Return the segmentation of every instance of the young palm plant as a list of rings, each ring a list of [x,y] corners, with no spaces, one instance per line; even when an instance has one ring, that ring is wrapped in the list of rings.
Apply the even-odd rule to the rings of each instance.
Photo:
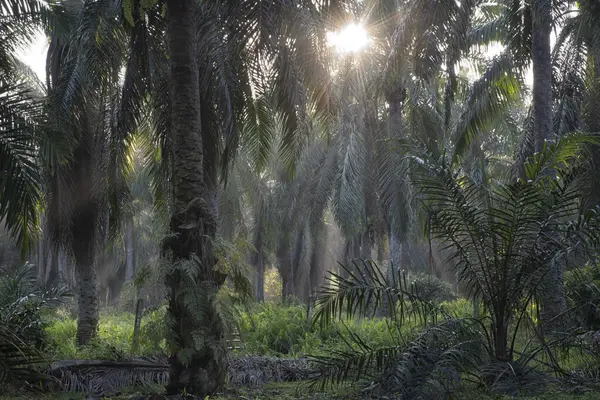
[[[412,171],[413,184],[418,188],[420,203],[430,218],[430,235],[442,243],[450,256],[448,261],[472,297],[480,299],[486,309],[485,318],[459,319],[446,315],[443,310],[426,301],[393,270],[389,279],[374,264],[368,263],[354,269],[346,268],[346,276],[332,274],[327,285],[321,289],[314,318],[315,322],[326,325],[335,319],[370,316],[382,304],[395,304],[389,310],[390,329],[398,333],[395,345],[388,348],[369,348],[359,336],[351,335],[352,346],[348,352],[335,352],[329,357],[316,358],[318,366],[316,376],[324,384],[344,382],[349,379],[375,378],[372,388],[412,397],[435,398],[448,395],[460,385],[463,373],[467,372],[500,391],[516,391],[515,381],[507,378],[507,367],[516,375],[532,371],[522,367],[532,358],[516,352],[517,333],[529,326],[539,333],[529,313],[530,306],[540,299],[544,289],[544,278],[552,266],[567,259],[574,251],[580,254],[598,245],[597,224],[594,214],[581,212],[581,202],[575,177],[582,166],[582,150],[592,138],[582,135],[571,135],[544,149],[525,165],[527,179],[508,183],[481,184],[464,173],[455,171],[445,160],[441,164],[414,157],[417,162]],[[412,335],[406,325],[423,329],[417,336]]]
[[[525,165],[526,178],[515,182],[486,185],[478,183],[468,176],[455,171],[445,164],[435,167],[417,168],[416,182],[420,188],[421,200],[431,219],[431,235],[443,242],[451,253],[450,260],[459,278],[466,286],[471,296],[481,299],[491,318],[490,324],[492,353],[497,360],[510,362],[514,359],[516,334],[527,315],[527,308],[547,290],[544,277],[559,263],[563,263],[572,252],[584,250],[596,243],[593,239],[595,222],[591,214],[581,214],[581,199],[575,177],[582,166],[581,153],[584,142],[589,139],[582,135],[571,135],[552,145],[547,145]],[[515,329],[510,333],[511,324]]]
[[[44,329],[43,312],[60,302],[66,294],[64,290],[56,288],[44,291],[37,286],[35,265],[25,264],[18,267],[9,269],[4,268],[0,269],[0,395],[4,389],[34,386],[45,378],[40,368],[48,362],[42,353],[46,339]]]
[[[461,384],[463,372],[475,370],[477,365],[486,364],[488,357],[484,345],[484,337],[474,321],[456,318],[445,313],[440,305],[426,299],[428,295],[394,268],[386,275],[373,261],[360,261],[348,266],[342,266],[341,274],[331,273],[326,286],[322,287],[318,297],[313,321],[323,327],[335,320],[370,317],[381,307],[385,306],[389,331],[393,340],[389,345],[382,347],[370,347],[361,337],[348,330],[347,335],[342,336],[348,345],[346,350],[332,350],[328,356],[311,357],[315,364],[313,383],[321,389],[351,380],[369,382],[368,392],[385,395],[396,393],[405,398],[422,398],[431,399],[442,398]],[[415,328],[420,328],[421,332],[415,333]]]

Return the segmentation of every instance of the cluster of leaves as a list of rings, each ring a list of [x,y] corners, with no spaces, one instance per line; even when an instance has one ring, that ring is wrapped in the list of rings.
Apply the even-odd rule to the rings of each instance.
[[[420,273],[415,274],[410,274],[407,279],[414,288],[416,295],[421,299],[438,303],[455,300],[457,296],[453,291],[450,284],[432,275]]]
[[[600,330],[600,271],[597,265],[592,264],[582,268],[574,269],[565,273],[565,293],[573,310],[572,314],[577,325],[589,331],[596,331]]]
[[[239,307],[236,316],[236,322],[243,344],[242,353],[248,354],[286,356],[327,355],[333,350],[359,349],[358,344],[353,341],[352,337],[360,337],[370,346],[374,348],[390,346],[394,343],[395,335],[389,328],[389,321],[380,317],[355,319],[345,318],[322,328],[311,323],[306,317],[307,308],[305,304],[286,304],[271,302],[251,304],[247,307]],[[450,302],[444,302],[440,304],[446,314],[463,317],[472,317],[472,304],[463,298]],[[417,323],[410,323],[403,328],[405,335],[411,335],[421,329],[421,325]]]
[[[454,319],[412,287],[392,268],[386,277],[373,262],[365,262],[342,268],[342,274],[332,273],[327,286],[321,288],[314,318],[324,327],[343,317],[363,317],[380,308],[385,308],[390,317],[390,329],[398,333],[396,345],[386,348],[373,348],[357,336],[351,338],[360,346],[358,351],[333,352],[328,356],[316,358],[318,382],[323,386],[349,379],[374,378],[376,388],[411,398],[438,398],[447,396],[462,386],[464,376],[471,376],[491,390],[512,395],[538,389],[549,381],[543,369],[534,368],[532,360],[560,371],[552,351],[528,311],[534,299],[541,298],[541,290],[551,290],[544,286],[544,277],[555,263],[568,261],[568,256],[593,254],[598,243],[596,215],[582,210],[576,177],[580,167],[582,149],[590,137],[573,134],[547,146],[524,166],[527,179],[508,182],[481,183],[446,163],[420,161],[413,170],[415,186],[420,189],[420,198],[429,216],[432,236],[443,243],[460,282],[466,285],[471,298],[481,300],[486,314],[477,319]],[[424,330],[414,338],[403,334],[402,327],[412,320],[420,321]],[[516,338],[529,331],[535,335],[529,343],[538,343],[541,347],[516,349]],[[547,355],[549,364],[542,360]]]
[[[45,330],[48,311],[62,301],[66,294],[64,291],[56,289],[50,290],[42,290],[37,286],[35,268],[30,263],[14,268],[0,270],[0,388],[6,388],[10,385],[19,384],[26,385],[35,383],[44,377],[38,370],[47,362],[43,353],[48,343],[48,337]]]

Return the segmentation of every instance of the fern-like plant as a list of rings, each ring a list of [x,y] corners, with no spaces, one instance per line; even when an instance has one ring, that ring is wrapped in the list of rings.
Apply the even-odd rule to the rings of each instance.
[[[45,345],[45,336],[43,314],[47,309],[63,299],[66,294],[63,290],[55,289],[43,291],[36,284],[36,268],[32,265],[27,263],[19,267],[12,269],[0,269],[0,394],[3,389],[19,386],[32,387],[45,378],[39,369],[46,364],[46,360],[42,353]]]
[[[465,284],[473,298],[481,299],[491,318],[490,327],[493,356],[500,361],[513,361],[516,335],[527,314],[528,306],[545,290],[543,278],[551,268],[559,268],[558,264],[566,262],[568,255],[596,245],[596,221],[591,214],[581,214],[581,200],[577,179],[583,159],[581,155],[584,144],[592,138],[581,135],[570,135],[555,144],[548,145],[525,165],[526,179],[505,183],[480,183],[445,163],[441,165],[423,164],[417,169],[415,182],[420,188],[421,200],[431,219],[431,235],[442,242],[451,254],[449,260],[461,282]],[[513,323],[517,328],[511,333],[508,326]]]
[[[398,332],[397,345],[389,348],[370,348],[358,337],[351,337],[355,345],[346,352],[336,352],[330,356],[315,358],[317,366],[315,376],[321,386],[366,378],[374,379],[370,387],[388,393],[399,393],[404,398],[446,398],[459,388],[465,376],[471,375],[493,390],[511,394],[519,393],[524,387],[528,390],[545,375],[538,373],[530,364],[547,346],[526,354],[516,353],[515,346],[517,335],[530,319],[529,310],[544,288],[544,277],[552,267],[567,260],[575,251],[579,256],[598,246],[598,222],[593,213],[582,213],[577,177],[584,160],[581,153],[585,143],[595,139],[577,134],[565,137],[555,144],[547,146],[524,166],[527,179],[508,182],[479,183],[443,160],[441,164],[421,157],[411,172],[423,206],[429,217],[431,237],[442,242],[450,256],[448,261],[473,299],[480,299],[487,312],[479,319],[455,319],[425,299],[393,268],[388,279],[372,261],[342,268],[343,274],[332,274],[320,292],[313,321],[324,326],[333,320],[374,315],[378,308],[386,307],[391,330]],[[403,328],[410,321],[413,328],[423,330],[414,337]]]

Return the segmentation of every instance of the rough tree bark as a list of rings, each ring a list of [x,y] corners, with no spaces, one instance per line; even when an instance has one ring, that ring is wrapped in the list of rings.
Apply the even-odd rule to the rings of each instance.
[[[535,152],[540,152],[544,145],[545,141],[552,140],[553,134],[552,95],[552,71],[550,38],[552,19],[552,0],[532,0],[532,50],[533,72],[533,110],[534,124],[533,131]],[[542,303],[542,321],[545,321],[545,330],[549,332],[559,329],[559,316],[566,311],[567,307],[563,282],[563,266],[561,262],[554,262],[549,265],[548,271],[545,276],[543,286],[545,291]]]
[[[199,67],[196,57],[196,39],[197,29],[194,18],[195,0],[167,0],[167,32],[171,69],[171,102],[172,124],[171,140],[173,152],[173,188],[174,202],[170,225],[171,234],[164,244],[164,249],[174,263],[197,257],[201,262],[194,280],[198,287],[184,290],[198,290],[204,288],[214,292],[224,283],[226,276],[214,270],[215,261],[211,246],[216,230],[216,216],[212,214],[209,206],[212,202],[211,193],[206,184],[204,173],[203,135],[201,121],[201,104],[199,80]],[[167,394],[175,394],[184,392],[202,397],[211,395],[224,385],[226,374],[225,361],[219,355],[219,345],[224,333],[216,315],[210,304],[201,313],[201,318],[186,306],[182,294],[185,277],[176,268],[166,278],[169,299],[168,312],[172,320],[171,340],[170,373]],[[197,294],[210,298],[206,291]],[[202,344],[196,340],[199,333],[202,337]]]
[[[48,249],[48,253],[46,267],[44,285],[47,287],[52,287],[57,285],[59,280],[58,261],[58,251],[52,247]]]
[[[98,310],[97,279],[95,267],[95,240],[96,234],[95,230],[97,214],[97,207],[92,200],[86,201],[75,210],[75,216],[73,219],[73,232],[72,247],[76,270],[79,314],[78,318],[77,341],[78,345],[84,345],[89,344],[90,340],[96,335],[98,327]]]

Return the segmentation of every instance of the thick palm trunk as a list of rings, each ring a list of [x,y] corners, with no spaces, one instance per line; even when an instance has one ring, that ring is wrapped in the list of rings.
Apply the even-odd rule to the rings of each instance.
[[[284,268],[281,278],[282,278],[282,300],[285,302],[289,301],[294,295],[295,286],[294,283],[295,279],[294,278],[293,270],[290,266],[290,268]]]
[[[360,258],[364,260],[372,260],[372,254],[373,242],[371,237],[371,233],[368,227],[367,230],[361,234],[360,253]]]
[[[321,217],[316,228],[315,242],[311,259],[311,263],[309,279],[309,299],[314,301],[314,297],[319,288],[322,283],[325,269],[325,256],[327,249],[327,228]],[[313,299],[310,299],[312,295]]]
[[[406,232],[408,224],[407,217],[405,212],[402,217],[406,221],[394,221],[393,218],[399,218],[399,216],[388,216],[389,234],[388,238],[389,242],[389,265],[394,267],[395,271],[400,271],[402,267],[403,256],[402,256],[407,236]],[[405,97],[404,90],[402,89],[395,93],[388,95],[389,110],[388,119],[388,136],[393,139],[398,139],[402,138],[403,108]],[[402,188],[397,188],[398,196],[404,195]],[[401,225],[404,231],[401,231],[399,225]],[[402,202],[406,203],[406,199],[402,199]]]
[[[296,235],[296,241],[293,253],[292,265],[294,280],[293,289],[293,296],[304,302],[308,300],[307,296],[309,275],[307,270],[308,268],[303,264],[305,235],[307,235],[306,229],[302,229],[300,233]]]
[[[198,65],[195,52],[197,28],[194,21],[194,10],[197,4],[192,0],[167,0],[167,32],[171,66],[171,93],[173,177],[174,206],[170,224],[171,236],[164,242],[164,249],[175,265],[182,262],[187,263],[197,260],[194,280],[187,279],[180,269],[174,268],[166,279],[169,301],[168,312],[173,322],[170,343],[171,350],[169,383],[167,387],[168,395],[184,392],[201,397],[212,395],[224,384],[226,373],[225,360],[221,357],[223,330],[211,302],[218,289],[224,282],[226,276],[214,270],[215,260],[210,246],[216,231],[216,219],[209,207],[212,201],[204,178],[202,129],[201,122],[201,106]],[[202,301],[206,307],[202,309],[191,308],[185,303],[191,296],[197,301]]]
[[[500,361],[512,361],[512,358],[508,350],[508,324],[501,322],[493,325],[493,332],[494,350],[496,359]]]
[[[398,274],[402,269],[403,265],[402,264],[403,242],[397,234],[391,233],[389,236],[389,267],[388,277],[391,278],[391,271],[392,267]]]
[[[95,227],[96,215],[94,203],[89,203],[76,210],[76,216],[73,222],[74,229],[72,246],[74,259],[76,267],[76,272],[79,314],[78,318],[77,341],[78,345],[84,345],[89,344],[90,340],[96,335],[98,327],[98,312],[97,279],[95,267]]]
[[[538,152],[542,149],[544,142],[551,139],[553,131],[552,116],[552,72],[550,39],[551,29],[551,8],[552,4],[551,0],[533,0],[532,9],[532,18],[533,22],[532,33],[533,88],[534,139],[535,143],[535,151]]]
[[[256,301],[263,302],[264,300],[264,282],[265,278],[264,263],[264,252],[263,229],[263,225],[261,219],[258,224],[255,243],[256,253],[254,257],[254,264],[256,272],[255,297]]]
[[[536,153],[541,151],[545,141],[552,139],[553,133],[552,106],[552,72],[550,39],[552,18],[551,14],[552,0],[534,0],[532,4],[532,42],[533,84],[534,146]],[[558,327],[558,317],[567,310],[562,274],[562,263],[557,262],[550,265],[544,280],[543,285],[545,291],[542,310],[542,319],[545,323],[545,331],[555,331]]]
[[[48,245],[46,235],[43,235],[41,239],[38,244],[37,267],[37,281],[39,285],[43,285],[45,280],[46,273],[47,255],[48,254],[47,249]],[[0,259],[1,265],[5,265],[3,259]]]
[[[48,251],[48,255],[47,259],[45,281],[44,283],[46,287],[53,287],[57,285],[59,280],[58,263],[58,251],[51,247]]]
[[[350,239],[346,239],[344,253],[344,266],[352,271],[354,268],[354,264],[356,260],[360,258],[360,246],[361,236],[360,234]],[[347,271],[341,271],[342,276],[347,277]]]
[[[59,281],[65,284],[71,288],[72,284],[69,279],[69,271],[67,261],[67,256],[65,251],[63,247],[58,248],[58,267]]]
[[[128,214],[125,219],[125,268],[126,266],[125,275],[125,282],[131,282],[133,279],[135,271],[134,258],[134,231],[133,216],[130,214]]]
[[[286,300],[294,295],[294,283],[295,279],[293,267],[293,263],[291,261],[289,246],[289,238],[286,236],[280,243],[277,250],[276,255],[282,282],[282,301],[288,301]]]

